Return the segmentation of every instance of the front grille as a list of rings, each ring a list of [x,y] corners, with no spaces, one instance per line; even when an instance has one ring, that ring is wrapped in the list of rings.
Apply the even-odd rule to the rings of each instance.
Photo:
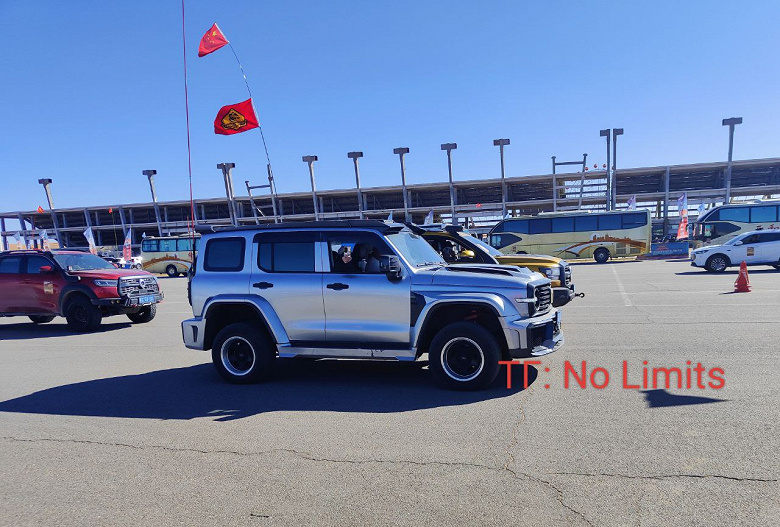
[[[155,277],[128,277],[126,278],[120,278],[118,288],[120,296],[137,297],[159,293],[159,286]]]
[[[550,307],[552,298],[552,290],[550,285],[544,285],[535,288],[534,293],[535,299],[535,307],[537,313],[546,311]]]
[[[569,266],[565,266],[567,267],[564,267],[564,284],[565,286],[569,286],[572,280],[571,269]]]

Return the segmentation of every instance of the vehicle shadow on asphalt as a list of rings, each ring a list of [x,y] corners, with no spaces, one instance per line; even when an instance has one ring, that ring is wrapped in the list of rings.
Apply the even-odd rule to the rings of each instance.
[[[641,391],[645,398],[649,408],[655,408],[701,404],[717,403],[722,402],[727,402],[727,399],[721,399],[698,396],[680,395],[670,393],[663,389]]]
[[[686,276],[684,275],[705,275],[716,276],[739,275],[739,267],[734,267],[733,269],[729,269],[716,274],[717,273],[710,273],[703,269],[694,271],[688,271],[678,272],[674,275]],[[772,268],[766,269],[752,269],[748,268],[748,275],[753,274],[757,274],[778,273],[778,271]]]
[[[73,331],[64,323],[58,323],[34,324],[29,322],[27,323],[6,324],[0,325],[0,339],[5,340],[25,340],[40,339],[52,337],[69,336],[82,336],[86,334]],[[134,325],[128,320],[127,322],[102,323],[97,330],[91,333],[100,333],[118,330]]]
[[[468,404],[511,396],[523,390],[523,385],[531,386],[539,374],[535,368],[529,367],[527,383],[523,382],[522,368],[513,368],[511,389],[506,389],[506,372],[503,366],[493,384],[482,391],[464,392],[446,390],[435,385],[424,362],[407,363],[356,361],[314,361],[289,359],[279,360],[273,378],[265,382],[242,386],[232,385],[221,380],[210,363],[141,374],[93,380],[46,389],[22,397],[0,402],[0,412],[60,415],[155,419],[189,419],[211,417],[218,421],[228,421],[273,411],[316,411],[374,413],[392,413]]]

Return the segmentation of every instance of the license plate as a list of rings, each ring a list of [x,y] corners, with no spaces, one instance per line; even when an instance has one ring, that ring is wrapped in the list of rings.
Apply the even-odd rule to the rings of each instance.
[[[145,296],[141,296],[139,300],[139,303],[144,304],[150,304],[155,302],[155,296],[153,295],[147,295]]]

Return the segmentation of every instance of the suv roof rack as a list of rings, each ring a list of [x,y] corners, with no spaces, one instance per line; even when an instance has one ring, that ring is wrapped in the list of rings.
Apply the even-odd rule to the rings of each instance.
[[[273,224],[268,224],[241,226],[230,226],[204,225],[196,226],[195,231],[202,234],[222,232],[288,229],[315,229],[342,228],[372,228],[377,229],[383,232],[392,231],[397,231],[405,226],[402,224],[377,220],[351,220],[330,220],[308,221],[301,221]]]

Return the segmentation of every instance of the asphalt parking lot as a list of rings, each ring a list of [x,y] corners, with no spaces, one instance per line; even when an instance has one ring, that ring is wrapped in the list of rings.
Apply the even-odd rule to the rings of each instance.
[[[185,279],[160,278],[167,298],[152,323],[134,326],[124,317],[107,318],[100,333],[82,335],[69,334],[62,318],[38,328],[22,319],[0,319],[0,525],[584,525],[777,525],[780,514],[780,402],[778,353],[780,349],[780,273],[765,267],[750,270],[752,293],[730,294],[737,271],[714,275],[691,268],[687,262],[627,261],[573,266],[575,282],[586,295],[562,309],[566,346],[529,371],[526,390],[520,368],[513,371],[513,389],[507,389],[504,373],[489,390],[473,393],[448,392],[433,385],[423,364],[310,361],[283,361],[273,381],[251,386],[228,386],[216,376],[207,353],[188,350],[181,343],[179,321],[190,316]],[[712,369],[721,367],[725,387],[698,389],[694,370],[691,388],[623,388],[624,360],[629,384],[642,383],[642,366],[682,369],[702,364],[705,387]],[[563,384],[568,363],[579,374],[585,360],[589,383],[583,390],[570,373],[568,390]],[[590,372],[601,367],[611,376],[603,390],[591,386]],[[602,385],[605,372],[598,371],[592,380]]]

